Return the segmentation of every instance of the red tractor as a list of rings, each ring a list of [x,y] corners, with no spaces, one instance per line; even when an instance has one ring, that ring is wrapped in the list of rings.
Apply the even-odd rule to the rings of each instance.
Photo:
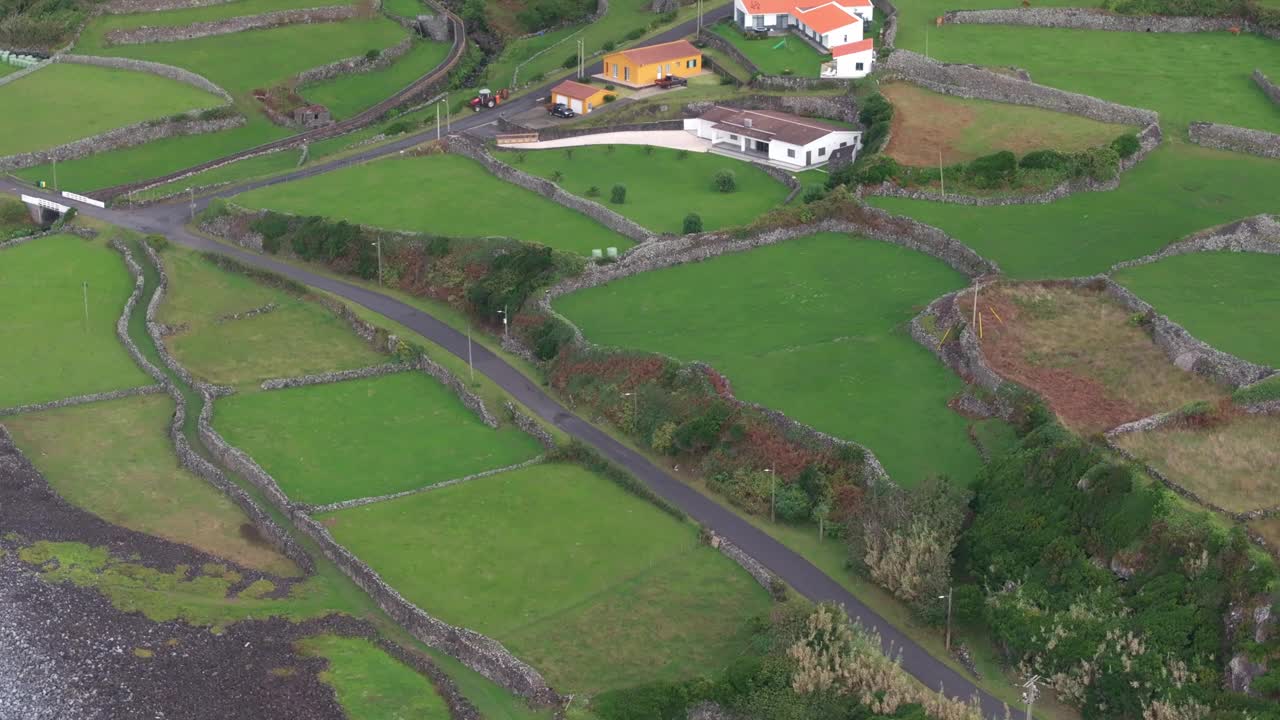
[[[474,111],[478,112],[483,109],[490,109],[495,107],[508,99],[509,95],[509,89],[503,88],[495,93],[487,88],[480,90],[478,95],[470,100],[469,105]]]

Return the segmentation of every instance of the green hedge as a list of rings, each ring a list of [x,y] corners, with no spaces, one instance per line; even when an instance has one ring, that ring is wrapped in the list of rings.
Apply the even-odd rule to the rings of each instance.
[[[1240,388],[1233,393],[1232,399],[1236,404],[1245,405],[1275,400],[1280,400],[1280,374],[1275,374],[1252,385]]]

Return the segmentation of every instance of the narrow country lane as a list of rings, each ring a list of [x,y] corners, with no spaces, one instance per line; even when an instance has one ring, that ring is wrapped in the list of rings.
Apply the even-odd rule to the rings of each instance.
[[[977,695],[988,718],[1004,718],[1006,705],[933,656],[857,599],[837,581],[763,531],[682,482],[598,428],[576,416],[511,365],[481,345],[471,345],[475,368],[538,416],[595,449],[636,476],[661,496],[684,511],[692,518],[737,545],[811,601],[832,601],[843,605],[850,616],[881,635],[885,652],[900,656],[903,668],[931,689],[943,689],[950,696],[967,699]],[[403,324],[463,360],[468,352],[466,336],[430,314],[375,291],[309,271],[272,258],[195,235],[185,228],[191,210],[183,205],[159,205],[132,211],[105,210],[57,197],[4,179],[0,181],[0,191],[14,194],[25,193],[76,206],[81,213],[144,233],[159,233],[180,244],[201,251],[218,252],[344,298]]]

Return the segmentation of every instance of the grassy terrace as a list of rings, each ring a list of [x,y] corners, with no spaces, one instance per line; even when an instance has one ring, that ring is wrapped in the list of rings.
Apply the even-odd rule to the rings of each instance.
[[[1037,149],[1050,148],[1067,152],[1107,143],[1126,130],[1125,126],[1102,123],[1078,116],[1048,111],[1030,107],[948,96],[909,83],[894,82],[881,85],[880,90],[895,106],[891,141],[884,153],[907,165],[936,167],[940,161],[947,165],[965,161],[1000,150],[1010,150],[1019,155]]]
[[[671,149],[624,145],[579,147],[569,150],[546,150],[523,153],[502,153],[499,158],[522,170],[549,179],[558,171],[564,177],[557,183],[569,192],[598,201],[655,232],[681,234],[683,218],[690,212],[700,213],[706,231],[746,224],[784,201],[788,191],[784,185],[753,165],[736,159],[703,153],[684,153]],[[714,185],[714,175],[722,169],[731,170],[736,175],[737,189],[731,193],[718,192]],[[610,190],[616,183],[627,187],[626,202],[621,205],[610,203]],[[592,186],[598,189],[596,198],[587,193]]]
[[[210,484],[179,467],[166,431],[173,412],[173,401],[166,395],[152,395],[54,410],[4,419],[16,442],[62,497],[110,522],[196,548],[246,566],[278,574],[294,575],[296,568],[267,545],[247,539],[254,536],[245,514]]]
[[[693,529],[579,466],[548,464],[488,477],[425,494],[323,516],[336,538],[371,565],[409,599],[441,618],[493,636],[544,673],[555,688],[571,692],[587,692],[713,672],[739,653],[741,621],[768,608],[767,594],[744,572],[711,548],[698,545]]]
[[[441,63],[448,53],[450,47],[446,42],[416,41],[411,50],[388,67],[374,72],[343,76],[300,88],[300,92],[307,100],[327,106],[335,119],[346,119],[398,92]]]
[[[92,190],[144,178],[153,177],[293,134],[293,130],[274,125],[264,116],[251,94],[253,89],[270,87],[310,68],[348,57],[364,55],[367,50],[388,48],[404,37],[404,29],[385,17],[333,23],[305,24],[176,42],[139,45],[106,45],[102,28],[91,22],[74,50],[78,53],[129,57],[175,65],[203,75],[233,94],[238,109],[250,119],[246,126],[228,131],[198,136],[171,138],[137,147],[97,155],[58,165],[59,180],[64,187]],[[24,179],[47,179],[52,173],[44,166],[18,172]]]
[[[222,105],[223,99],[185,84],[150,74],[82,65],[55,63],[0,88],[0,107],[21,108],[21,112],[7,112],[0,116],[0,156],[48,148],[132,124],[191,110]]]
[[[943,473],[967,483],[978,469],[978,455],[966,437],[965,420],[945,406],[961,388],[963,383],[907,335],[903,326],[928,301],[966,284],[962,276],[931,257],[888,244],[836,234],[824,234],[639,275],[562,297],[555,306],[581,328],[589,340],[604,345],[662,352],[686,361],[703,360],[725,374],[739,397],[781,411],[820,430],[863,443],[874,451],[898,483],[911,485],[931,474]]]
[[[6,308],[2,322],[5,352],[0,353],[0,407],[39,403],[73,396],[141,386],[153,382],[133,362],[115,336],[115,324],[134,285],[121,257],[101,240],[87,241],[73,235],[56,235],[0,251],[0,307]],[[85,313],[85,295],[89,298],[87,324]]]
[[[250,158],[213,169],[141,192],[134,193],[132,197],[139,202],[150,199],[164,197],[193,188],[205,188],[285,171],[297,168],[301,150],[291,149]]]
[[[331,5],[348,4],[337,0],[330,0],[326,3],[318,3],[314,0],[235,0],[201,7],[163,11],[113,15],[102,15],[95,18],[84,34],[94,38],[102,37],[111,30],[136,28],[142,26],[160,27],[177,26],[285,10],[312,8],[327,4]],[[80,42],[86,42],[83,34]]]
[[[390,656],[367,639],[324,635],[305,639],[297,643],[297,648],[304,656],[321,657],[328,661],[328,668],[320,674],[320,679],[333,688],[348,717],[360,720],[450,720],[448,708],[429,680]]]
[[[345,321],[315,303],[263,285],[241,274],[223,271],[193,252],[174,248],[164,254],[172,286],[159,315],[160,322],[185,328],[165,340],[174,356],[196,376],[218,384],[249,385],[265,379],[360,367],[385,361],[354,334]],[[222,322],[224,316],[262,307],[274,301],[278,309],[249,318]]]
[[[723,21],[712,26],[710,30],[728,41],[749,59],[766,75],[792,75],[816,78],[820,73],[820,65],[830,59],[830,55],[820,53],[803,39],[794,35],[749,39],[730,21]]]
[[[1007,286],[980,294],[984,331],[981,348],[992,367],[1003,376],[1039,393],[1067,426],[1084,435],[1103,432],[1121,424],[1199,400],[1216,400],[1227,392],[1198,375],[1182,371],[1173,365],[1142,328],[1130,322],[1130,312],[1104,293],[1032,284]],[[961,298],[961,306],[968,307],[969,299]]]
[[[1189,489],[1205,500],[1234,513],[1274,507],[1280,504],[1280,417],[1242,414],[1201,428],[1170,427],[1154,431],[1124,434],[1117,438],[1118,444],[1150,463],[1176,483]]]
[[[1127,269],[1116,274],[1115,279],[1200,339],[1216,348],[1254,362],[1273,367],[1280,366],[1280,289],[1275,281],[1280,269],[1280,256],[1245,253],[1221,252],[1174,256],[1155,263]]]
[[[456,155],[442,154],[418,158],[396,158],[360,165],[295,182],[258,189],[236,197],[234,202],[252,208],[264,208],[299,214],[317,214],[363,224],[458,237],[502,235],[563,250],[583,253],[610,246],[625,248],[632,244],[628,239],[583,216],[527,190],[494,177],[475,161]]]
[[[937,226],[1000,265],[1008,276],[1025,279],[1083,276],[1106,271],[1112,264],[1155,252],[1167,244],[1202,229],[1250,215],[1277,210],[1272,188],[1280,185],[1280,162],[1177,143],[1154,151],[1143,162],[1123,176],[1119,189],[1108,192],[1079,193],[1052,204],[974,208],[965,206],[892,198],[869,198],[872,205]]]
[[[448,388],[422,373],[414,372],[272,392],[245,393],[218,401],[215,424],[228,441],[249,453],[273,476],[292,499],[309,504],[325,504],[348,499],[399,492],[518,463],[536,456],[541,448],[532,438],[510,426],[496,431],[485,426]],[[359,428],[361,441],[355,446],[345,442],[334,442],[334,428]]]

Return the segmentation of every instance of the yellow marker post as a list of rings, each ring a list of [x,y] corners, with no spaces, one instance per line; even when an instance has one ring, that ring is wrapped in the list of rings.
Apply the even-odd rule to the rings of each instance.
[[[945,341],[949,335],[953,327],[948,327],[941,339],[939,341],[937,346],[939,349]]]
[[[983,337],[983,322],[984,314],[978,314],[977,318],[978,320],[979,332],[979,336],[981,340]]]
[[[1002,325],[1005,324],[1003,320],[994,309],[993,307],[989,306],[988,310],[989,309],[995,317]]]

